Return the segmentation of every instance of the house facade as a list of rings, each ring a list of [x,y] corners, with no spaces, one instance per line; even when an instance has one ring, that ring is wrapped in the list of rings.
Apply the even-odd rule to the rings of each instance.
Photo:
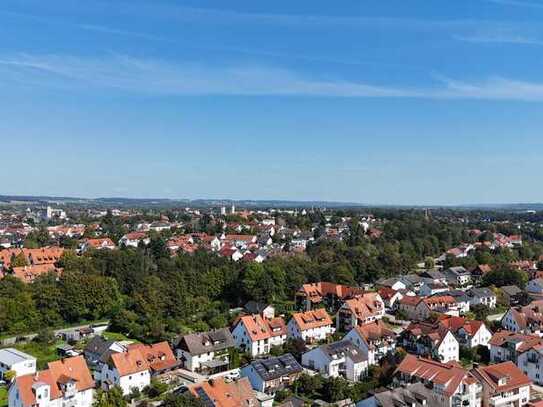
[[[241,376],[248,378],[253,389],[268,394],[275,394],[278,390],[282,390],[287,387],[293,384],[296,379],[301,375],[303,368],[292,355],[287,353],[278,357],[273,357],[266,359],[260,359],[253,361],[249,364],[241,368]]]
[[[5,380],[5,375],[7,371],[12,371],[16,377],[29,374],[32,374],[36,372],[36,358],[13,348],[6,348],[4,349],[0,349],[0,380]]]
[[[332,320],[324,308],[322,308],[299,313],[294,313],[287,326],[289,338],[303,339],[306,343],[311,343],[327,339],[330,336],[334,333],[335,329],[334,329]]]
[[[396,347],[396,343],[397,335],[391,330],[387,328],[383,322],[381,320],[354,327],[343,339],[351,342],[361,350],[364,356],[368,361],[369,366],[375,365],[379,363],[381,359],[385,357],[388,353],[393,353]]]
[[[302,365],[310,369],[318,372],[325,377],[342,377],[351,381],[359,381],[367,375],[368,367],[368,361],[364,356],[360,349],[355,346],[351,341],[343,340],[329,344],[322,345],[307,352],[302,355]]]
[[[82,355],[48,363],[48,369],[38,372],[17,377],[9,388],[8,407],[91,407],[94,400],[95,383]]]
[[[245,315],[240,318],[234,326],[232,333],[236,347],[245,352],[249,352],[253,357],[268,354],[273,346],[281,346],[286,342],[287,336],[287,327],[283,319],[279,317],[271,319],[265,319],[258,315]]]
[[[188,334],[178,338],[175,349],[177,359],[181,361],[185,369],[195,372],[207,374],[214,374],[228,369],[229,365],[229,351],[235,347],[234,339],[228,328],[223,328],[217,330],[201,333]]]
[[[336,329],[340,331],[347,332],[356,326],[379,320],[385,315],[385,306],[383,301],[379,294],[375,292],[368,292],[362,295],[359,295],[354,298],[345,301],[338,311],[336,318]]]

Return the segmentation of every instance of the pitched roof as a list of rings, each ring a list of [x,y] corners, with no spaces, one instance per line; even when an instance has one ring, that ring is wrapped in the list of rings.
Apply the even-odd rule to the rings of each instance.
[[[413,377],[414,376],[421,380],[427,381],[444,386],[444,393],[448,396],[453,396],[462,382],[468,378],[468,372],[459,366],[457,363],[451,362],[445,364],[428,359],[422,358],[407,354],[396,370],[396,371]]]
[[[529,386],[532,382],[512,361],[505,362],[488,366],[474,368],[472,371],[475,376],[481,379],[491,388],[494,393],[498,393],[512,390],[524,386]]]
[[[252,341],[262,340],[281,335],[286,335],[287,329],[285,322],[281,317],[274,318],[268,321],[257,314],[255,315],[247,315],[243,316],[239,319],[238,324],[243,324],[248,334]]]
[[[417,296],[407,296],[408,295],[405,296],[399,300],[399,303],[403,305],[413,306],[417,306],[423,299],[421,297]]]
[[[453,332],[456,333],[462,328],[467,334],[471,336],[475,335],[478,331],[484,324],[482,321],[474,320],[470,320],[463,317],[459,317],[447,315],[441,315],[439,318],[439,323]]]
[[[228,328],[222,328],[217,330],[200,333],[196,333],[185,335],[179,338],[176,346],[187,351],[192,355],[198,355],[209,352],[227,349],[235,346],[233,336]]]
[[[392,339],[397,337],[395,332],[387,328],[383,321],[379,320],[357,326],[354,328],[363,339],[368,343],[379,339],[388,338]]]
[[[305,284],[298,290],[298,294],[302,294],[308,298],[311,302],[321,302],[324,297],[330,295],[335,296],[341,299],[349,298],[355,295],[365,293],[362,288],[343,285],[327,282],[318,282],[316,283],[311,283]]]
[[[177,366],[177,362],[168,342],[162,342],[151,345],[139,344],[130,344],[125,352],[111,353],[110,358],[113,365],[118,371],[120,376],[125,376],[131,374],[148,370],[159,371]]]
[[[342,308],[347,309],[359,319],[364,319],[373,316],[378,313],[382,311],[383,307],[379,294],[371,292],[368,292],[362,295],[359,295],[352,299],[346,300]]]
[[[241,406],[248,407],[257,407],[259,403],[255,395],[248,378],[245,377],[238,380],[230,382],[226,382],[224,378],[217,378],[193,385],[189,387],[189,391],[195,396],[201,400],[205,406],[222,407],[237,407]]]
[[[301,373],[303,370],[302,366],[298,363],[290,353],[289,353],[276,357],[272,357],[265,359],[261,359],[251,362],[251,365],[259,376],[265,381],[274,380],[286,376],[294,374]]]
[[[37,373],[16,377],[16,383],[24,406],[28,406],[36,404],[36,398],[32,387],[39,383],[49,385],[50,387],[50,397],[52,400],[57,399],[63,396],[63,390],[61,385],[71,380],[75,381],[75,385],[78,392],[90,389],[95,387],[95,383],[82,355],[48,363],[48,369]]]
[[[330,359],[334,359],[344,357],[350,358],[353,362],[358,363],[362,362],[367,359],[360,350],[353,343],[348,340],[341,340],[328,344],[320,345],[319,349]]]
[[[31,283],[38,277],[47,273],[52,272],[59,274],[62,272],[62,269],[54,266],[54,264],[42,264],[38,265],[26,266],[17,267],[13,267],[13,276],[17,278],[26,283]]]
[[[324,308],[321,308],[301,313],[294,313],[292,317],[298,326],[300,331],[322,327],[332,325],[332,320]]]
[[[526,351],[535,346],[543,344],[543,339],[538,336],[534,335],[527,335],[519,333],[516,333],[506,330],[496,332],[489,341],[489,344],[493,346],[504,347],[507,343],[511,343],[515,348],[518,353],[522,353]]]

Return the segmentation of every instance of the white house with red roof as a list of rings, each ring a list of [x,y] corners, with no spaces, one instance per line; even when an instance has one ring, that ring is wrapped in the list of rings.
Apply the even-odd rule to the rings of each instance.
[[[514,332],[529,334],[533,334],[543,336],[543,300],[539,300],[537,301],[533,301],[528,305],[520,307],[511,307],[501,319],[501,324],[504,329]]]
[[[122,390],[124,395],[128,395],[135,389],[142,390],[151,383],[151,377],[171,370],[177,368],[179,364],[174,355],[172,350],[167,342],[161,342],[152,345],[136,344],[132,344],[127,347],[126,351],[120,352],[114,352],[110,354],[106,362],[101,364],[100,368],[95,373],[95,378],[101,382],[101,386],[106,390],[114,386],[119,386]]]
[[[379,320],[355,327],[343,338],[349,341],[359,348],[367,359],[370,366],[378,364],[383,357],[395,350],[396,346],[396,339],[397,335],[391,330],[386,327],[383,321]]]
[[[409,325],[401,334],[398,342],[407,352],[427,357],[431,357],[442,362],[458,361],[460,344],[450,329],[438,323],[418,322],[414,322]]]
[[[464,369],[456,362],[443,363],[428,359],[418,357],[408,354],[398,366],[395,373],[395,383],[405,385],[412,383],[424,383],[432,392],[436,397],[432,398],[432,403],[427,407],[442,407],[465,406],[481,407],[482,401],[482,392],[483,386],[473,375]]]
[[[489,342],[492,336],[490,331],[482,321],[475,320],[471,320],[461,317],[442,315],[439,319],[439,323],[452,331],[459,342],[461,346],[472,348],[479,346],[490,348]]]
[[[138,247],[142,243],[147,246],[151,241],[146,232],[137,231],[135,232],[131,232],[125,235],[119,240],[119,244],[122,244],[128,247]]]
[[[246,315],[239,318],[233,327],[232,334],[237,348],[243,351],[248,352],[254,357],[256,356],[268,354],[273,346],[281,346],[286,342],[287,336],[287,327],[284,320],[280,317],[269,319],[265,319],[260,315]]]
[[[405,296],[395,303],[395,308],[405,314],[406,318],[410,320],[424,320],[428,318],[432,311],[428,305],[423,299],[422,297],[416,296]]]
[[[476,367],[469,372],[482,384],[483,390],[483,404],[486,406],[506,407],[507,406],[522,406],[527,405],[530,401],[530,391],[532,380],[527,376],[511,361],[500,363],[482,367]]]
[[[116,246],[113,241],[109,238],[88,238],[84,239],[80,247],[81,252],[87,251],[91,249],[100,250],[112,250],[116,248]]]
[[[511,360],[511,361],[517,362],[521,354],[527,351],[534,346],[543,344],[543,339],[535,335],[526,335],[521,333],[517,333],[505,330],[502,330],[494,333],[489,342],[490,350],[490,362],[495,363]]]
[[[291,319],[288,323],[287,327],[288,331],[288,338],[294,338],[301,339],[308,343],[311,343],[326,339],[334,333],[333,321],[324,308],[317,309],[293,314]]]
[[[385,313],[385,303],[377,292],[366,292],[366,293],[359,295],[345,301],[338,311],[336,318],[336,329],[347,332],[357,325],[361,325],[381,319]]]
[[[93,403],[95,383],[83,356],[77,356],[48,363],[48,369],[33,374],[29,374],[17,377],[9,388],[8,401],[9,407],[91,407]]]

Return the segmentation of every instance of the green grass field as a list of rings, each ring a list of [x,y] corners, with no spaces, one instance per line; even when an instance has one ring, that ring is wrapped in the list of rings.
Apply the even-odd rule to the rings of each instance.
[[[63,342],[59,342],[49,345],[40,344],[35,342],[30,342],[28,343],[22,343],[14,345],[15,348],[21,351],[29,354],[37,358],[37,366],[38,370],[41,370],[47,368],[47,363],[59,359],[59,357],[56,351],[56,346]]]
[[[131,341],[136,343],[140,342],[136,340],[128,337],[120,333],[105,331],[102,335],[105,339],[109,340],[120,341]]]
[[[5,386],[1,386],[0,389],[0,407],[6,407],[8,404],[8,392],[6,387]]]

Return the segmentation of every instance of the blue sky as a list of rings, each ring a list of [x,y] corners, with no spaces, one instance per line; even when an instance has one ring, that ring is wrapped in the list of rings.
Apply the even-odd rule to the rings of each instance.
[[[543,163],[543,0],[415,0],[271,1],[75,0],[3,0],[0,5],[0,134],[2,143],[3,193],[41,195],[321,200],[350,201],[378,204],[433,204],[543,202],[540,185]]]

